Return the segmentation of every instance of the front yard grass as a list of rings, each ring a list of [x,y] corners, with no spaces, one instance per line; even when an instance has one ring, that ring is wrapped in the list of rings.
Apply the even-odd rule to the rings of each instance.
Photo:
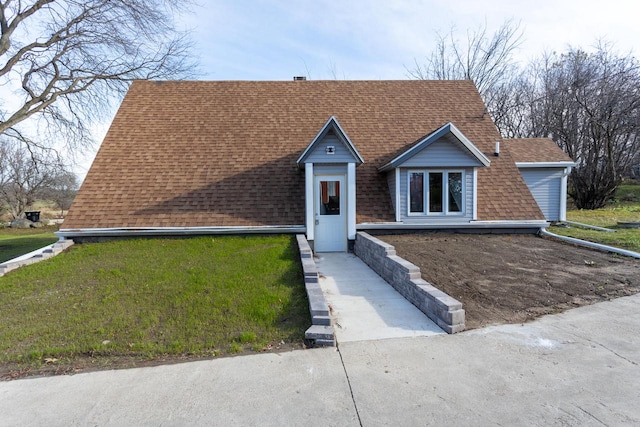
[[[58,226],[47,226],[49,227],[24,229],[0,228],[0,263],[7,261],[16,257],[30,252],[56,242],[59,239],[52,233],[58,230]]]
[[[31,373],[72,372],[85,369],[135,366],[153,361],[203,358],[246,351],[260,351],[286,345],[301,346],[310,319],[297,247],[293,236],[246,237],[208,237],[185,239],[140,239],[76,245],[60,256],[10,273],[0,279],[0,376],[7,378]]]
[[[574,226],[566,227],[552,227],[550,231],[558,234],[630,250],[640,252],[640,228],[618,228],[618,222],[640,222],[640,184],[627,184],[621,186],[617,193],[617,199],[608,206],[594,210],[567,210],[567,220],[614,229],[615,233],[582,228]]]

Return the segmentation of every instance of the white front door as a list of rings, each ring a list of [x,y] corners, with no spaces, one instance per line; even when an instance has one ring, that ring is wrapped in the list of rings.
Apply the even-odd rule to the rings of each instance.
[[[339,252],[347,250],[346,220],[346,198],[347,192],[344,183],[344,176],[315,176],[315,200],[314,204],[315,224],[315,233],[314,250],[317,252]]]

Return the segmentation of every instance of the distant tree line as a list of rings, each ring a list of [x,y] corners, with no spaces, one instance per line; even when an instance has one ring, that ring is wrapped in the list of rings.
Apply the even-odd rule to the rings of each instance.
[[[640,62],[630,53],[622,55],[614,50],[610,44],[601,41],[588,51],[572,47],[561,53],[545,53],[522,67],[514,61],[514,54],[521,43],[523,34],[513,22],[507,20],[492,36],[487,33],[486,25],[477,30],[468,32],[466,40],[461,43],[454,30],[446,35],[437,35],[437,48],[427,59],[425,64],[416,63],[410,73],[413,77],[423,79],[470,79],[474,81],[496,125],[503,136],[509,138],[550,137],[577,163],[570,176],[569,193],[577,208],[594,209],[604,206],[613,197],[625,174],[631,174],[632,168],[640,162]]]
[[[62,215],[68,210],[78,190],[78,181],[76,176],[62,161],[55,151],[50,150],[34,149],[12,140],[7,140],[0,142],[0,215],[7,211],[12,219],[23,217],[25,211],[32,207],[36,201],[46,200],[52,202]]]

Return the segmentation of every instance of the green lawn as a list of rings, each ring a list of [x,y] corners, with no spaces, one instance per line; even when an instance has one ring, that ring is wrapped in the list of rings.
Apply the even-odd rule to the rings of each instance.
[[[640,252],[640,228],[630,229],[621,228],[617,227],[617,222],[640,222],[640,185],[634,184],[626,184],[619,188],[617,194],[617,200],[604,208],[593,210],[567,210],[567,220],[614,229],[615,233],[586,229],[573,226],[568,228],[558,227],[551,227],[549,231],[559,234],[630,250]]]
[[[245,237],[216,237],[185,239],[141,239],[77,245],[62,255],[10,273],[0,279],[0,367],[4,372],[27,369],[41,369],[46,363],[67,366],[86,366],[89,362],[107,365],[124,358],[127,362],[180,356],[207,357],[249,350],[259,351],[275,343],[301,343],[310,320],[297,246],[294,236]]]
[[[28,229],[16,229],[6,228],[0,229],[0,263],[7,261],[16,257],[56,242],[59,239],[52,233],[58,230],[57,226]]]
[[[621,202],[630,201],[640,202],[640,183],[632,184],[634,183],[627,183],[620,185],[617,191],[617,197]]]

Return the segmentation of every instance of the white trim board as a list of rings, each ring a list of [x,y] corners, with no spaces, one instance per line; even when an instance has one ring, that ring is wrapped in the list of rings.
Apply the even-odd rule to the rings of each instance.
[[[192,235],[241,234],[300,233],[305,233],[307,228],[303,225],[283,225],[281,226],[242,226],[180,227],[134,227],[112,228],[93,228],[71,229],[61,229],[54,233],[59,237],[65,238],[84,237],[117,237],[140,236],[161,236],[165,235],[169,236]]]
[[[516,166],[519,168],[560,168],[573,167],[577,164],[573,162],[515,162]]]

